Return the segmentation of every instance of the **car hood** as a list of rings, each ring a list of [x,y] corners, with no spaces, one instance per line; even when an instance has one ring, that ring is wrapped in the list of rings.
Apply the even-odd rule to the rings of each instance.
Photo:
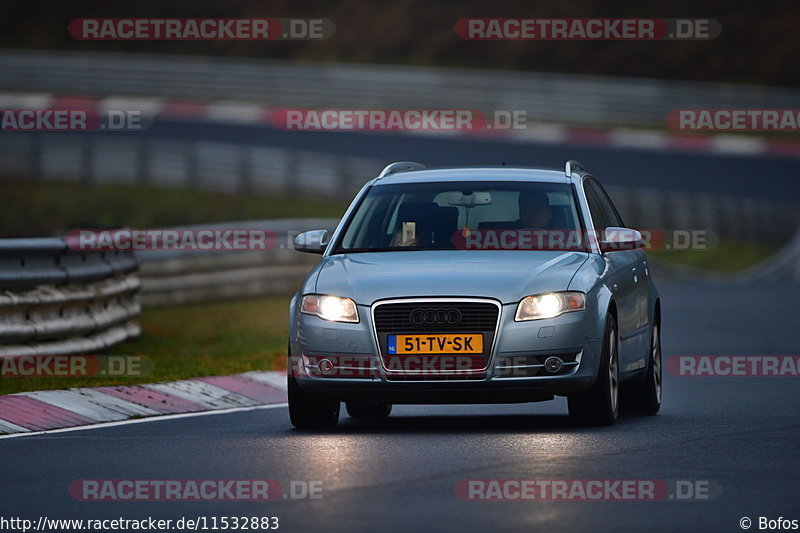
[[[326,257],[318,267],[316,285],[316,293],[352,297],[358,304],[369,305],[380,299],[403,297],[457,296],[491,297],[506,303],[516,302],[526,295],[557,290],[565,290],[576,271],[589,257],[586,252],[542,251],[516,251],[411,251],[341,254]]]

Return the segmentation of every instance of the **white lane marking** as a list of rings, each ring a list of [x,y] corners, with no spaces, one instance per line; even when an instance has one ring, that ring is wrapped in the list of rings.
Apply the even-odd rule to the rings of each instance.
[[[240,374],[241,375],[282,391],[287,391],[288,386],[287,383],[287,376],[283,373],[271,371],[250,371]]]
[[[0,440],[12,438],[58,433],[107,428],[142,423],[154,422],[210,415],[225,414],[230,414],[255,410],[287,407],[289,403],[281,403],[277,404],[260,405],[247,407],[239,407],[198,412],[156,416],[145,418],[100,423],[96,424],[50,430],[4,435],[0,435]]]
[[[233,407],[254,406],[260,403],[222,388],[202,381],[192,380],[183,380],[174,382],[147,384],[142,386],[164,393],[175,396],[215,409]]]

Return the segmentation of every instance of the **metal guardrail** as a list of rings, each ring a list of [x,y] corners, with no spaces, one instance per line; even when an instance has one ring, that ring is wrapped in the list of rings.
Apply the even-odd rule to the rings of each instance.
[[[588,126],[639,125],[662,125],[667,111],[680,108],[800,108],[800,95],[796,90],[774,87],[756,87],[728,84],[581,75],[443,68],[287,61],[200,56],[17,50],[0,52],[0,89],[98,95],[141,95],[204,100],[244,100],[277,107],[408,108],[442,108],[474,109],[490,112],[496,110],[526,110],[529,120],[579,124]]]
[[[233,193],[313,197],[348,201],[367,179],[378,174],[386,164],[384,160],[281,148],[229,143],[162,140],[155,142],[133,136],[113,136],[69,135],[37,136],[33,134],[0,135],[0,165],[8,176],[29,176],[33,179],[86,183],[142,185]],[[626,220],[641,228],[703,229],[712,231],[721,238],[780,246],[792,237],[797,227],[797,212],[789,206],[780,206],[755,198],[622,187],[608,187]]]
[[[136,320],[141,308],[136,294],[140,287],[137,258],[131,252],[81,252],[69,249],[63,238],[45,238],[41,239],[0,239],[0,357],[8,357],[41,354],[56,355],[97,351],[141,334]]]
[[[317,152],[294,150],[265,146],[215,142],[167,140],[150,140],[133,136],[119,135],[95,136],[90,134],[62,135],[41,135],[26,133],[16,133],[12,135],[0,135],[0,176],[23,176],[27,179],[84,183],[143,185],[234,193],[263,194],[294,194],[346,200],[370,177],[375,176],[385,164],[384,160],[362,157],[348,157]]]
[[[275,232],[278,244],[275,250],[263,251],[212,252],[196,251],[156,251],[140,252],[142,288],[140,298],[145,305],[169,305],[269,295],[285,295],[293,293],[319,257],[294,251],[292,243],[295,235],[304,231],[315,229],[328,229],[332,231],[338,223],[338,219],[281,219],[213,224],[214,229],[260,229]],[[210,224],[188,227],[209,228]]]
[[[68,284],[85,283],[104,280],[118,273],[123,273],[135,270],[138,264],[135,256],[131,252],[117,251],[95,252],[89,253],[69,249],[64,238],[52,238],[18,239],[0,239],[0,288],[9,289],[30,289],[45,284],[63,285]]]
[[[626,224],[636,228],[667,233],[674,230],[705,232],[711,246],[718,240],[724,240],[730,243],[746,243],[767,246],[782,247],[800,230],[800,212],[789,206],[776,204],[768,200],[739,196],[704,193],[691,193],[683,191],[667,191],[645,188],[606,186],[607,190]]]

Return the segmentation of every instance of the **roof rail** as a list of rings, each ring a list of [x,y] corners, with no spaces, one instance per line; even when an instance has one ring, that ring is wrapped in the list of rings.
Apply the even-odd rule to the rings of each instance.
[[[420,163],[408,161],[401,161],[397,162],[394,162],[388,165],[383,169],[378,178],[382,178],[395,173],[419,170],[425,169],[426,167]]]
[[[567,178],[571,177],[573,171],[577,172],[582,170],[585,171],[585,169],[581,163],[575,160],[568,160],[565,165],[565,174]]]

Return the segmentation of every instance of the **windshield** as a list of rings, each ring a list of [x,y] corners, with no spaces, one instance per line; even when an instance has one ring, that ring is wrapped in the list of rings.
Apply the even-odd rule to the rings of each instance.
[[[405,183],[373,186],[351,217],[348,225],[333,253],[379,251],[466,249],[552,249],[553,234],[561,244],[560,249],[564,249],[564,235],[580,235],[580,224],[572,189],[568,184],[560,183],[487,181],[475,182]],[[573,243],[572,249],[586,250],[581,241]],[[545,239],[531,240],[531,236],[547,235]]]

